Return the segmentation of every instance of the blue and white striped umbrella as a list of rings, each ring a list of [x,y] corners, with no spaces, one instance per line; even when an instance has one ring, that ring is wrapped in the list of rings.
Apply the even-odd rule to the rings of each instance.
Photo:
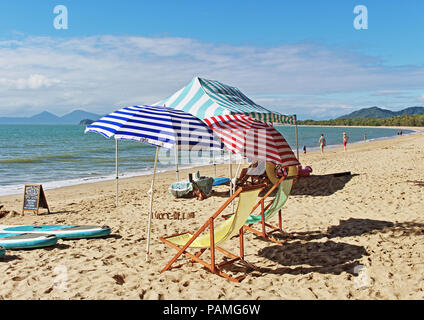
[[[146,256],[146,260],[148,260],[150,249],[150,230],[152,215],[154,186],[158,157],[159,148],[162,147],[169,149],[175,147],[175,151],[177,171],[177,180],[179,179],[178,170],[178,155],[177,150],[220,150],[224,148],[224,144],[204,122],[190,114],[182,111],[160,106],[134,106],[123,108],[103,117],[86,128],[85,132],[97,132],[108,138],[114,136],[116,140],[132,140],[156,146],[156,152],[153,173],[151,188],[149,191],[150,197],[150,206],[148,218]],[[116,195],[118,204],[118,158],[117,154],[118,148],[116,144]]]
[[[221,83],[221,82],[194,77],[189,84],[172,95],[165,99],[153,104],[159,106],[166,106],[175,109],[187,112],[201,119],[209,118],[214,116],[242,114],[264,122],[271,122],[275,124],[296,124],[296,115],[284,115],[274,111],[271,111],[257,104],[247,97],[237,88]]]
[[[123,108],[105,116],[87,127],[85,132],[97,132],[108,138],[113,136],[118,140],[133,140],[149,144],[155,146],[170,149],[176,145],[178,150],[190,150],[194,148],[197,150],[220,150],[224,147],[221,141],[206,124],[199,119],[192,115],[183,111],[159,106],[133,106]]]

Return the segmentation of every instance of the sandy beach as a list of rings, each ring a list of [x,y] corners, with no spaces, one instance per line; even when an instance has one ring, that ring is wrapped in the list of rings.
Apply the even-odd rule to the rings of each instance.
[[[227,271],[235,275],[248,275],[241,283],[233,283],[203,269],[198,263],[188,263],[181,268],[159,273],[176,251],[159,242],[158,237],[186,231],[195,231],[226,200],[228,187],[217,187],[214,195],[203,201],[192,199],[175,199],[168,191],[168,187],[175,178],[175,172],[160,173],[157,178],[153,212],[163,214],[165,219],[152,219],[151,260],[145,262],[146,230],[151,175],[120,180],[119,194],[120,206],[115,208],[115,180],[47,190],[46,194],[52,213],[21,216],[23,194],[0,197],[0,202],[6,210],[19,212],[0,219],[0,224],[54,224],[109,225],[112,231],[111,236],[99,239],[59,241],[55,247],[30,250],[8,250],[5,257],[0,260],[0,299],[151,299],[156,300],[179,299],[249,299],[424,299],[424,131],[415,134],[391,139],[348,145],[346,153],[341,147],[327,149],[323,156],[319,151],[299,155],[302,165],[313,167],[312,177],[299,179],[283,209],[283,228],[292,238],[278,237],[287,240],[283,246],[266,241],[248,232],[245,238],[245,259],[255,267],[249,270],[242,264],[231,267]],[[213,176],[213,167],[201,167],[201,175]],[[228,166],[220,165],[217,170],[219,176],[227,176]],[[224,248],[233,249],[237,247],[238,239],[225,243]],[[175,212],[185,213],[186,219],[172,219]],[[351,175],[335,177],[331,174],[350,171]],[[181,176],[197,171],[192,169],[182,171]],[[195,218],[187,218],[189,213]]]

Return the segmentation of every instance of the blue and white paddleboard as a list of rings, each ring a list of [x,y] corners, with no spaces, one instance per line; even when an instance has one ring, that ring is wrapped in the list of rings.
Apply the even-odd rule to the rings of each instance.
[[[222,185],[231,181],[229,178],[225,177],[216,177],[215,176],[214,181],[212,186],[217,186]]]
[[[0,257],[3,257],[5,253],[6,250],[4,249],[6,248],[0,247]]]
[[[58,239],[55,235],[51,234],[45,234],[39,233],[41,234],[29,233],[8,233],[0,231],[0,246],[9,249],[24,249],[37,248],[55,245]]]
[[[101,237],[109,235],[111,231],[108,226],[89,226],[67,225],[0,225],[0,232],[19,233],[51,234],[55,236],[60,239],[75,239],[90,238]]]

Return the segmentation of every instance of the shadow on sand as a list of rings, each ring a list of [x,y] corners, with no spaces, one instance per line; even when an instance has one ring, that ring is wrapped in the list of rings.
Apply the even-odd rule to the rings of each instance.
[[[424,223],[408,222],[396,223],[378,220],[349,218],[348,220],[341,220],[339,225],[329,227],[326,232],[318,231],[292,233],[290,237],[284,236],[280,236],[276,232],[272,236],[288,241],[283,245],[276,245],[269,241],[271,245],[262,249],[258,252],[258,256],[263,257],[275,263],[277,267],[269,267],[271,268],[251,266],[243,269],[236,266],[230,267],[233,271],[246,272],[254,276],[260,276],[265,273],[274,274],[290,274],[294,275],[315,272],[329,274],[339,274],[343,272],[354,274],[354,270],[355,266],[359,265],[359,259],[369,255],[365,248],[362,246],[328,240],[324,242],[315,242],[310,240],[318,240],[324,238],[330,239],[343,237],[360,236],[366,234],[373,234],[382,233],[387,234],[392,238],[416,236],[424,236]],[[263,238],[257,237],[258,240]]]
[[[305,243],[301,241],[295,241],[281,245],[274,245],[261,249],[258,253],[258,255],[278,264],[278,268],[260,268],[255,270],[263,273],[284,274],[304,274],[312,272],[339,274],[344,271],[353,274],[354,266],[359,264],[357,260],[368,254],[364,247],[350,244],[330,241],[322,242],[311,242]]]
[[[424,181],[414,180],[407,180],[406,182],[415,184],[415,185],[420,187],[424,187]]]
[[[288,274],[292,275],[307,274],[312,272],[316,272],[324,274],[340,274],[343,272],[354,274],[354,268],[360,264],[358,260],[364,256],[369,255],[363,246],[354,245],[350,244],[330,241],[322,242],[312,242],[295,241],[288,242],[283,245],[271,245],[260,250],[257,254],[257,256],[265,258],[271,262],[269,267],[259,267],[250,263],[242,264],[240,263],[226,266],[225,269],[234,273],[244,273],[249,274],[254,277],[259,277],[265,274],[274,274],[281,275]]]
[[[389,234],[393,237],[420,235],[424,235],[424,223],[408,222],[395,223],[387,221],[367,219],[350,218],[346,220],[340,220],[339,225],[329,227],[326,232],[316,231],[300,232],[291,234],[292,239],[303,240],[317,240],[325,237],[330,239],[332,238],[343,237],[360,236],[364,234],[373,234],[380,233]]]
[[[349,172],[341,172],[343,173],[338,173],[322,175],[312,175],[308,177],[303,178],[299,178],[297,182],[293,187],[291,191],[291,195],[324,196],[329,196],[340,190],[342,190],[349,181],[354,177],[360,174],[352,174]],[[219,187],[222,188],[218,191],[215,189],[213,192],[212,196],[219,197],[228,198],[230,194],[229,191],[228,186],[225,186],[226,189],[222,189],[223,185]],[[260,195],[264,195],[271,186],[268,186]],[[269,195],[271,196],[275,196],[276,191]]]
[[[22,258],[16,255],[10,254],[11,250],[7,250],[4,256],[2,257],[0,257],[0,264],[10,262],[16,260],[22,260]]]
[[[354,177],[360,174],[349,174],[338,176],[335,174],[328,174],[326,175],[312,175],[308,177],[298,179],[298,182],[294,185],[290,195],[324,196],[329,196],[340,190],[344,188],[347,183]]]

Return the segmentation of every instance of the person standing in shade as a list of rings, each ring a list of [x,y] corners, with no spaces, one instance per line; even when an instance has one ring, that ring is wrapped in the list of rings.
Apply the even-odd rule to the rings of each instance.
[[[343,140],[344,152],[346,152],[346,147],[349,137],[345,134],[347,133],[343,132]]]
[[[324,134],[321,134],[321,136],[319,140],[320,150],[321,148],[321,153],[325,152],[324,151],[324,147],[326,146],[326,139],[324,138]]]

